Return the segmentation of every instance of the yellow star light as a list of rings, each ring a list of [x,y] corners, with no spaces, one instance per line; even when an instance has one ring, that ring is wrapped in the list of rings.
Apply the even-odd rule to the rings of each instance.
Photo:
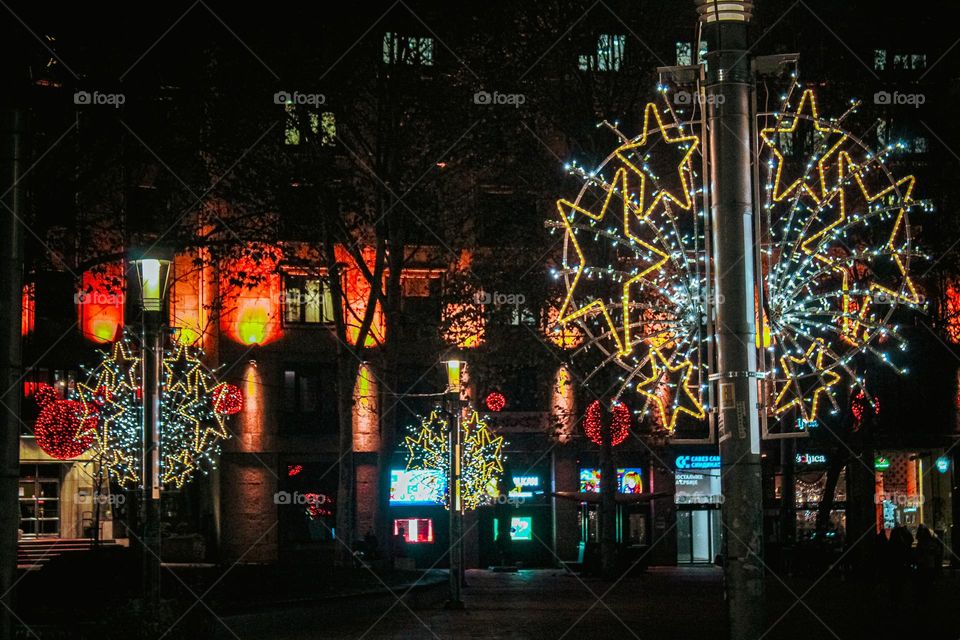
[[[782,125],[763,129],[760,133],[762,139],[776,158],[777,166],[774,180],[772,197],[774,201],[779,202],[798,189],[805,191],[818,205],[828,192],[826,184],[825,167],[828,160],[847,139],[847,135],[834,127],[821,124],[817,108],[815,96],[812,90],[808,89],[803,92],[799,104],[788,125]],[[820,191],[819,195],[807,182],[807,173],[803,174],[784,188],[781,182],[785,159],[779,149],[777,140],[770,134],[795,133],[806,105],[809,105],[810,115],[816,131],[826,134],[840,134],[840,138],[830,148],[817,162],[817,170],[819,179]]]
[[[188,451],[182,450],[176,455],[167,455],[164,459],[165,461],[162,479],[163,484],[173,484],[179,489],[187,482],[195,469],[195,464]]]
[[[664,265],[668,259],[667,254],[633,235],[630,230],[631,217],[636,214],[630,202],[626,169],[621,168],[616,172],[599,214],[595,214],[569,201],[562,199],[557,202],[558,211],[579,261],[574,278],[559,312],[557,322],[562,325],[592,313],[598,312],[603,316],[617,347],[619,355],[628,355],[632,350],[629,314],[631,285]],[[622,202],[622,233],[633,242],[656,256],[652,264],[627,280],[623,285],[622,296],[623,338],[615,325],[609,311],[603,301],[596,299],[572,312],[568,311],[586,265],[586,258],[576,237],[570,219],[577,213],[584,215],[596,221],[604,220],[616,192],[619,188]]]
[[[641,178],[639,198],[639,212],[642,218],[648,216],[662,200],[670,200],[684,210],[690,210],[692,205],[690,194],[690,186],[687,176],[690,160],[698,145],[700,139],[694,135],[683,135],[679,128],[680,135],[671,136],[669,127],[665,125],[655,104],[650,102],[645,106],[643,130],[638,140],[624,145],[616,150],[616,157]],[[646,173],[628,158],[630,152],[638,151],[641,147],[646,146],[651,129],[652,120],[655,122],[664,142],[673,145],[690,144],[677,166],[677,170],[683,194],[675,194],[661,188],[648,206],[644,204],[645,195]]]
[[[686,359],[672,366],[659,349],[650,348],[649,361],[651,365],[651,375],[637,383],[637,391],[655,403],[663,424],[670,432],[675,429],[677,418],[680,413],[685,413],[697,419],[705,418],[705,412],[697,396],[690,392],[690,380],[693,370],[693,363]],[[675,407],[668,408],[662,397],[656,392],[665,375],[680,373],[676,383],[678,398]],[[691,406],[684,406],[684,401]],[[646,387],[653,387],[649,391]]]
[[[823,371],[823,363],[825,352],[824,340],[818,339],[812,343],[803,356],[799,357],[788,355],[782,356],[780,361],[786,376],[791,382],[784,385],[776,399],[774,409],[775,414],[780,415],[795,405],[799,410],[803,419],[808,421],[816,419],[821,396],[829,392],[829,388],[839,382],[841,376],[832,370]],[[808,364],[819,374],[821,384],[812,390],[812,396],[809,409],[805,403],[810,394],[805,394],[800,391],[790,363],[797,365]],[[794,386],[795,395],[786,403],[787,395]],[[816,352],[815,360],[811,363],[811,356]]]

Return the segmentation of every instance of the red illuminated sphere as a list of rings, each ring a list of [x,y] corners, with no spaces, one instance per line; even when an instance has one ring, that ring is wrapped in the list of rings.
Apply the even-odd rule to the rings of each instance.
[[[220,383],[213,389],[213,403],[214,411],[220,414],[232,415],[237,413],[243,409],[243,396],[241,390],[235,385],[227,383]]]
[[[85,451],[93,444],[98,417],[93,413],[84,418],[84,403],[72,400],[54,400],[45,404],[35,423],[34,433],[37,444],[44,452],[56,459],[65,460],[77,457]],[[80,432],[85,432],[82,436],[76,437]]]
[[[611,446],[616,446],[624,442],[629,434],[630,422],[630,412],[624,403],[617,402],[612,405],[612,422],[609,427]],[[601,421],[601,403],[596,399],[587,408],[584,421],[584,432],[591,441],[598,445],[602,445],[602,437],[604,426]]]
[[[492,392],[485,397],[485,404],[488,409],[493,412],[501,412],[505,407],[507,402],[505,396],[498,392]]]

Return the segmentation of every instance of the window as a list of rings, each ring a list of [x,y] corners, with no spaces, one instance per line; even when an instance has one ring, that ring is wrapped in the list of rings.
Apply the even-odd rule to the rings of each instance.
[[[511,306],[508,320],[508,324],[515,326],[527,325],[528,326],[536,326],[537,322],[536,314],[523,304],[516,304]]]
[[[394,519],[394,535],[401,535],[407,543],[433,543],[434,537],[432,519],[426,518],[405,518],[405,519]]]
[[[785,155],[792,156],[794,153],[793,136],[793,132],[779,132],[779,147],[781,152]]]
[[[306,112],[306,119],[303,121],[303,111],[297,109],[296,105],[289,102],[285,106],[285,119],[284,144],[293,146],[300,145],[302,141],[309,139],[314,140],[322,146],[332,146],[336,138],[336,120],[334,112],[322,112],[310,111]]]
[[[928,142],[927,138],[922,136],[918,136],[911,141],[908,147],[912,153],[926,153],[928,150]]]
[[[876,132],[878,145],[881,147],[885,147],[888,143],[887,128],[887,123],[883,120],[878,120],[877,125]]]
[[[281,428],[296,431],[323,431],[331,433],[337,433],[337,412],[335,367],[331,365],[316,365],[289,365],[283,368],[281,386]]]
[[[579,56],[579,68],[583,71],[619,71],[622,67],[626,35],[601,34],[598,38],[595,54],[585,54]]]
[[[887,51],[884,49],[876,49],[874,52],[874,68],[878,71],[882,71],[886,69],[887,59]]]
[[[286,324],[319,324],[330,323],[334,321],[334,308],[331,291],[326,281],[316,276],[295,276],[289,275],[285,277],[284,320]]]
[[[383,63],[392,64],[398,65],[403,64],[410,65],[433,66],[434,42],[432,37],[405,36],[387,31],[384,35],[383,46]]]
[[[692,45],[688,42],[676,42],[676,55],[677,65],[684,66],[692,65]]]
[[[926,68],[926,54],[895,54],[893,57],[893,68],[899,70],[918,70]]]
[[[434,329],[439,322],[441,309],[440,298],[440,279],[427,275],[403,276],[401,280],[402,294],[401,302],[402,318],[404,324],[415,326],[429,326]]]

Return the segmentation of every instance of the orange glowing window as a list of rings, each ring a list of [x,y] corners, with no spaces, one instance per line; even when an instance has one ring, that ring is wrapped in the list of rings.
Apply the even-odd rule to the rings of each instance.
[[[343,280],[344,308],[347,341],[353,346],[357,343],[371,295],[371,287],[369,281],[346,248],[337,245],[335,249],[336,260],[345,266],[342,273]],[[378,301],[374,309],[369,331],[366,336],[363,346],[372,347],[382,344],[385,340],[385,321],[381,306]],[[371,248],[365,248],[362,253],[364,262],[368,270],[373,273],[375,269],[375,251]]]
[[[209,317],[209,302],[211,295],[207,249],[175,255],[171,279],[169,313],[170,326],[179,330],[178,340],[189,345],[197,345],[206,330]]]
[[[36,293],[36,288],[35,283],[28,283],[23,286],[22,297],[21,328],[21,336],[25,337],[33,333],[35,329]]]
[[[124,303],[125,275],[123,262],[112,262],[84,272],[81,278],[81,286],[75,297],[78,310],[78,322],[84,337],[98,343],[109,343],[117,338],[124,322]]]
[[[573,322],[569,322],[564,324],[558,324],[557,320],[559,316],[559,308],[552,305],[547,310],[544,332],[548,339],[557,346],[564,349],[571,349],[579,347],[583,342],[583,332],[581,328]]]
[[[264,245],[249,247],[244,256],[229,260],[221,272],[221,329],[236,342],[248,345],[265,345],[282,337],[281,314],[281,279],[277,266],[282,256],[280,248]]]
[[[475,303],[451,303],[444,306],[442,316],[443,338],[445,342],[460,348],[474,348],[483,344],[485,339],[485,328],[486,320],[482,305]]]
[[[942,305],[943,309],[941,314],[944,319],[944,328],[946,336],[951,343],[960,344],[960,284],[952,282],[947,285]]]

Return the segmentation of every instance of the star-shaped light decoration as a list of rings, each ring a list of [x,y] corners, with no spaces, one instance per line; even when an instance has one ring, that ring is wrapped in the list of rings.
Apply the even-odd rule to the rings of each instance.
[[[472,510],[495,499],[496,493],[491,493],[490,486],[496,486],[503,471],[503,437],[493,434],[486,422],[475,411],[460,424],[461,432],[460,469],[461,474],[459,492],[462,510]],[[429,470],[444,478],[449,478],[449,423],[441,414],[440,410],[435,410],[430,416],[422,421],[414,436],[406,436],[404,441],[408,452],[407,470]],[[442,497],[445,507],[450,508],[449,490]],[[457,486],[448,488],[457,494]]]
[[[772,196],[774,201],[779,202],[798,190],[802,191],[818,204],[829,191],[826,182],[827,163],[847,139],[847,134],[832,125],[823,123],[819,116],[814,93],[808,89],[803,92],[799,105],[786,124],[782,122],[777,126],[762,129],[760,133],[762,141],[771,150],[776,162]],[[839,137],[816,162],[818,183],[812,186],[808,181],[810,177],[809,167],[804,167],[803,173],[784,187],[783,182],[783,173],[785,158],[780,148],[779,134],[785,133],[794,134],[804,115],[804,107],[809,105],[810,119],[816,131],[827,136],[835,135]]]
[[[680,125],[666,126],[654,102],[645,105],[643,131],[637,140],[621,146],[615,153],[619,160],[640,178],[640,188],[636,205],[641,217],[648,217],[664,199],[672,202],[683,210],[690,210],[692,203],[690,195],[690,182],[688,176],[691,159],[699,143],[699,138],[694,135],[684,135]],[[651,151],[652,145],[648,146],[652,122],[654,122],[663,142],[670,146],[676,146],[684,152],[676,168],[681,193],[675,193],[662,188],[656,190],[650,203],[644,203],[647,177],[653,178],[645,161],[641,162],[635,156]],[[671,135],[671,128],[677,128],[677,135]]]
[[[162,482],[166,485],[173,485],[180,490],[189,480],[195,470],[194,461],[187,450],[183,450],[176,454],[164,456],[164,462],[162,474]]]
[[[621,168],[616,172],[599,214],[595,214],[569,201],[562,199],[557,202],[557,208],[578,258],[575,275],[559,312],[557,322],[565,324],[598,311],[603,317],[620,355],[627,355],[634,349],[630,336],[631,289],[633,285],[660,269],[670,257],[664,252],[634,235],[631,230],[632,217],[636,216],[645,217],[631,203],[627,169]],[[577,290],[577,286],[587,266],[587,261],[572,224],[578,214],[583,215],[596,222],[604,220],[615,197],[619,197],[622,205],[618,222],[623,224],[618,229],[638,254],[647,258],[649,262],[644,268],[631,274],[622,285],[621,312],[622,329],[617,327],[605,302],[600,299],[595,299],[573,311],[569,310]]]
[[[810,421],[817,418],[822,396],[831,393],[830,389],[840,380],[841,376],[833,370],[824,370],[825,344],[821,338],[813,342],[802,356],[798,357],[787,354],[781,357],[781,365],[788,381],[781,389],[775,401],[774,412],[779,415],[794,407],[798,409],[803,420]],[[812,374],[818,377],[817,384],[808,390],[801,389],[801,383],[793,365],[807,365]]]
[[[675,364],[669,362],[659,349],[651,348],[649,358],[651,374],[637,383],[637,391],[653,403],[659,414],[663,427],[672,433],[675,429],[678,417],[682,412],[696,419],[703,419],[706,415],[699,398],[699,393],[692,393],[690,379],[694,371],[693,363],[689,360],[683,360]],[[675,389],[674,400],[669,406],[659,391],[662,385]]]

